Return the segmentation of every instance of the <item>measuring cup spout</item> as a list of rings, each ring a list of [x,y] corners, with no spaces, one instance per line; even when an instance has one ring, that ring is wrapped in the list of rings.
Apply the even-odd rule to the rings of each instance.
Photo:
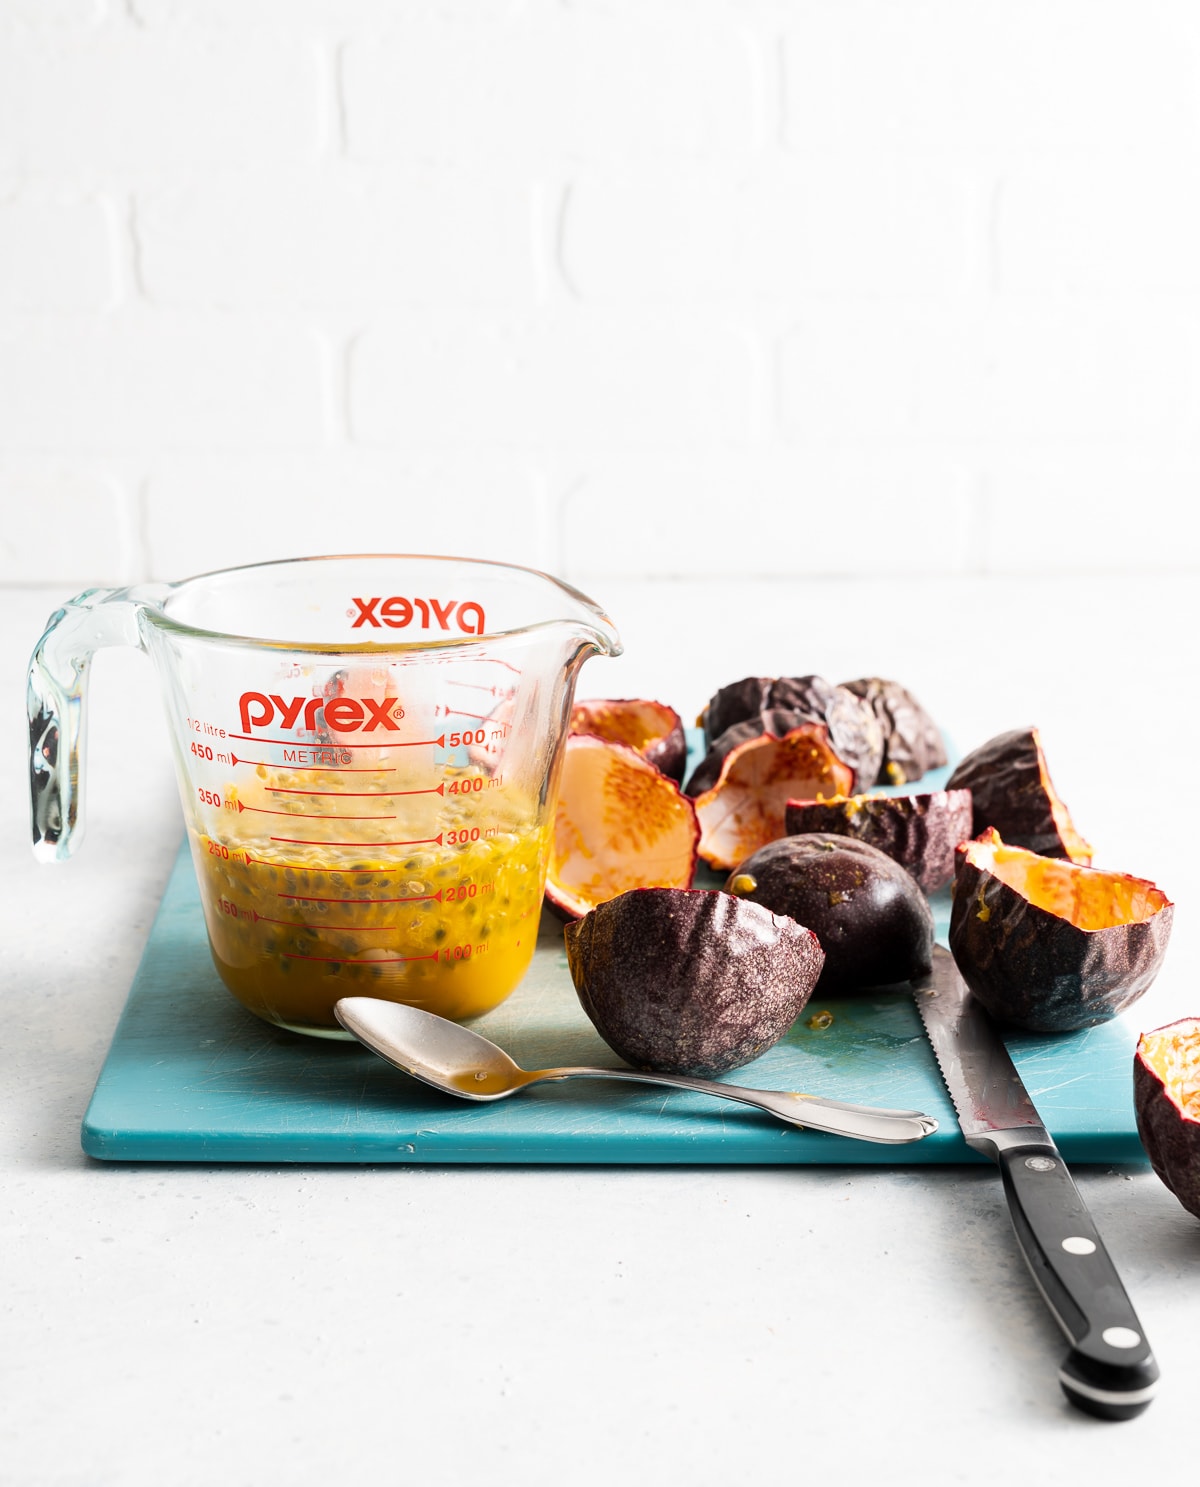
[[[145,585],[135,589],[96,589],[84,591],[52,614],[31,658],[27,686],[32,842],[35,858],[46,863],[65,859],[73,854],[81,840],[84,769],[85,706],[90,661],[96,649],[116,645],[141,646],[138,614],[147,603],[157,603],[168,586]]]

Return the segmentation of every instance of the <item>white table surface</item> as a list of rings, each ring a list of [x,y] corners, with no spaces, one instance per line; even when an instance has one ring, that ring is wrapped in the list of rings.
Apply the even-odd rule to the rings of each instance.
[[[219,1167],[97,1164],[81,1155],[78,1130],[182,832],[150,662],[134,652],[104,652],[93,671],[86,843],[69,865],[36,867],[28,848],[22,697],[28,653],[61,590],[0,591],[0,714],[3,1066],[0,1078],[0,1482],[18,1484],[333,1483],[376,1477],[415,1484],[800,1481],[909,1483],[1114,1482],[1188,1475],[1200,1384],[1200,1226],[1146,1168],[1079,1168],[1075,1175],[1158,1352],[1161,1396],[1138,1421],[1105,1425],[1070,1411],[1055,1381],[1064,1346],[1019,1257],[992,1168],[657,1169]],[[1056,783],[1102,864],[1154,878],[1178,904],[1173,943],[1161,978],[1128,1017],[1141,1030],[1200,1010],[1195,982],[1200,709],[1194,665],[1200,583],[1185,576],[593,585],[623,630],[627,655],[584,668],[579,695],[661,696],[690,720],[715,687],[750,673],[892,674],[911,685],[965,750],[1005,727],[1039,725]]]

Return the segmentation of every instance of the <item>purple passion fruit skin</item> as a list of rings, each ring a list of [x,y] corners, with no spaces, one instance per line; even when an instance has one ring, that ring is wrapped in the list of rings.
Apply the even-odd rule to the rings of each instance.
[[[726,890],[803,924],[813,931],[826,955],[817,990],[828,995],[893,985],[930,972],[935,929],[929,904],[911,875],[883,852],[863,842],[826,833],[786,836],[756,851],[730,875]]]
[[[812,994],[824,959],[815,935],[794,921],[716,890],[634,889],[600,905],[565,929],[568,964],[582,1007],[606,1043],[632,1067],[643,1070],[711,1077],[746,1064],[782,1039]]]
[[[841,684],[870,705],[880,723],[883,734],[884,754],[876,783],[898,786],[917,781],[929,770],[947,764],[945,744],[937,724],[912,694],[897,681],[876,677],[853,679]]]
[[[958,847],[948,944],[965,983],[998,1022],[1037,1033],[1070,1032],[1107,1022],[1138,1000],[1154,981],[1167,951],[1174,909],[1163,893],[1149,882],[1049,858],[1003,842],[993,829],[979,839]],[[1103,913],[1103,895],[1115,909],[1124,895],[1129,916],[1121,920],[1121,912]]]
[[[966,788],[972,792],[973,812],[971,836],[978,837],[989,827],[996,829],[1006,845],[1023,847],[1040,855],[1090,863],[1093,850],[1074,828],[1069,813],[1052,786],[1036,727],[1029,727],[998,734],[965,756],[947,780],[946,789]]]
[[[1191,1214],[1200,1219],[1200,1019],[1188,1018],[1141,1035],[1134,1058],[1134,1104],[1139,1137],[1157,1176]]]
[[[784,814],[787,834],[825,833],[862,841],[880,850],[904,867],[926,893],[936,892],[954,879],[956,846],[971,835],[972,808],[970,791],[956,790],[906,796],[860,795],[829,801],[789,800]]]
[[[681,722],[677,722],[669,734],[649,745],[643,751],[644,757],[665,775],[676,783],[681,785],[686,770],[687,750],[686,736]]]
[[[882,763],[884,746],[883,731],[871,706],[853,693],[816,675],[778,678],[750,677],[720,689],[710,700],[700,717],[710,753],[720,745],[726,753],[732,745],[723,738],[731,727],[780,714],[770,729],[777,737],[807,722],[823,726],[835,755],[855,771],[855,788],[866,788],[875,783]],[[749,734],[743,734],[734,741],[743,742]]]

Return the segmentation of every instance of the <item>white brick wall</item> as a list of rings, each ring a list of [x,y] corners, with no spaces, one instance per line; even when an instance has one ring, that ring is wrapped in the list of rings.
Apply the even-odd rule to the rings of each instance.
[[[104,583],[339,547],[459,551],[545,565],[582,584],[624,577],[1181,570],[1200,564],[1200,125],[1200,7],[1183,0],[412,0],[0,0],[0,582]]]

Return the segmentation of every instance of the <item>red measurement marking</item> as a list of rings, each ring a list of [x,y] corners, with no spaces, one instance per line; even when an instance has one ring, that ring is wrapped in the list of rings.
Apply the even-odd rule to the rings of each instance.
[[[288,844],[366,848],[402,846],[429,844],[442,845],[443,835],[439,833],[435,838],[397,841],[369,842],[345,842],[282,838],[271,836],[270,841]],[[376,871],[376,869],[359,869],[348,868],[340,870],[349,872],[360,871]]]
[[[231,753],[231,761],[233,765],[243,764],[274,769],[286,769],[289,773],[316,772],[346,772],[385,773],[396,772],[392,767],[380,768],[333,765],[298,766],[265,761],[242,759]]]
[[[447,679],[447,684],[477,690],[481,690],[486,692],[493,696],[497,695],[498,691],[497,687],[484,684],[472,683],[455,679]]]
[[[376,743],[353,745],[339,741],[331,744],[308,743],[295,739],[286,739],[259,737],[250,735],[228,734],[245,741],[259,742],[296,748],[309,752],[319,752],[323,751],[338,752],[355,749],[373,749],[381,752],[396,748],[424,746],[444,746],[445,734],[435,739],[405,741],[387,744]],[[319,768],[322,766],[307,766],[311,768]],[[270,767],[287,767],[283,765]]]
[[[444,795],[444,783],[438,786],[425,789],[402,791],[372,791],[368,792],[324,791],[299,788],[277,787],[266,787],[270,793],[288,793],[315,796],[332,796],[349,798],[388,797],[419,795],[429,793]]]
[[[328,814],[320,813],[272,811],[265,808],[249,807],[238,801],[238,807],[239,813],[247,811],[255,813],[267,814],[290,817],[298,819],[323,819],[352,821],[357,820],[385,820],[396,819],[394,814],[375,814],[363,816],[352,816],[339,813]]]
[[[368,959],[356,959],[348,957],[319,957],[290,952],[283,952],[285,957],[327,963],[354,965],[359,964],[372,966],[393,963],[406,963],[424,960],[438,960],[438,954],[408,957],[380,957]]]
[[[418,895],[392,898],[357,898],[305,896],[279,893],[275,895],[285,900],[307,902],[362,904],[393,903],[407,903],[423,901],[442,901],[442,890],[438,890],[435,894]]]
[[[344,925],[329,924],[322,921],[320,928],[325,929],[357,932],[361,930],[366,932],[392,930],[393,926],[389,925],[372,926],[368,925]],[[255,922],[266,922],[287,927],[307,928],[314,927],[302,921],[285,921],[260,915],[256,911],[252,911]]]

